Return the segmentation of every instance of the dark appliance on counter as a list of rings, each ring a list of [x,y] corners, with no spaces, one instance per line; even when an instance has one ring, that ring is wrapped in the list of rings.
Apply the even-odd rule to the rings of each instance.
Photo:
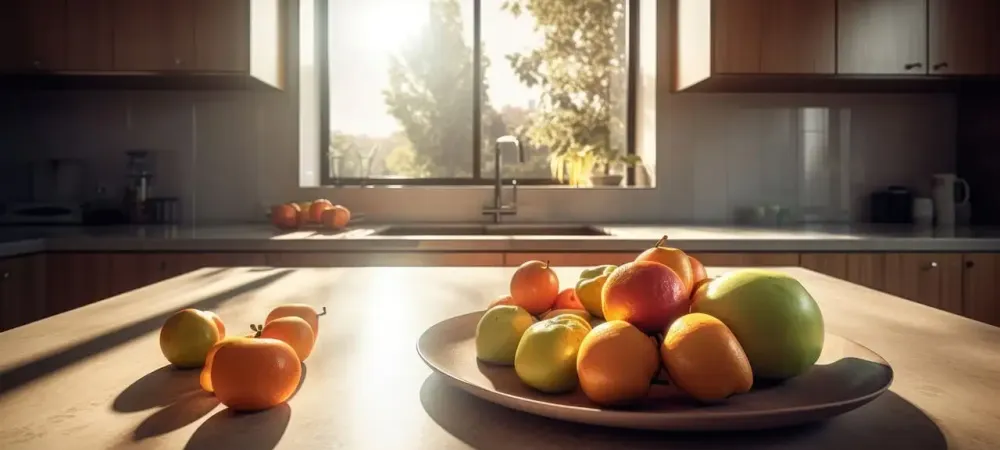
[[[899,186],[890,186],[885,189],[877,191],[872,193],[870,199],[870,222],[874,223],[895,224],[903,224],[912,223],[913,217],[913,203],[914,195],[912,191],[907,188]]]

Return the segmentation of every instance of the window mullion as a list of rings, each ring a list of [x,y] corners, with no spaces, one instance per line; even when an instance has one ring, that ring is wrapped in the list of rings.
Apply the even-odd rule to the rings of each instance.
[[[481,158],[482,152],[482,106],[483,86],[481,32],[481,0],[473,0],[473,41],[472,45],[473,53],[473,81],[474,89],[472,110],[472,138],[473,165],[472,172],[474,180],[482,178],[481,170],[482,164]]]

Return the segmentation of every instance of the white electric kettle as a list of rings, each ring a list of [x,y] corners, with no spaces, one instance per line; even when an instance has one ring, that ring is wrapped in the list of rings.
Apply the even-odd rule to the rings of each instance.
[[[942,225],[947,226],[956,224],[956,210],[958,206],[964,205],[969,203],[971,194],[969,186],[966,180],[958,177],[954,174],[936,174],[932,176],[932,197],[934,204],[934,208],[937,225]]]

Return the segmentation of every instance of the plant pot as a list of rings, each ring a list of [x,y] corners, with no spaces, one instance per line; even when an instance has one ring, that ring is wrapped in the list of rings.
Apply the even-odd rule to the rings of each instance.
[[[619,174],[613,175],[595,175],[591,176],[591,181],[593,186],[620,186],[622,182],[623,176]]]

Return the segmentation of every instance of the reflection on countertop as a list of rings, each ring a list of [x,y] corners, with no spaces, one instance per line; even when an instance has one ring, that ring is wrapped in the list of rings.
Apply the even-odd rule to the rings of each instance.
[[[648,224],[638,225],[613,224],[593,225],[608,235],[542,235],[493,233],[482,235],[380,235],[390,224],[365,224],[340,232],[313,230],[281,231],[265,224],[237,224],[231,225],[120,226],[102,227],[47,226],[31,227],[0,227],[0,257],[42,251],[198,251],[215,252],[248,251],[564,251],[591,252],[638,251],[665,234],[673,246],[690,251],[742,252],[789,251],[935,251],[947,252],[1000,251],[1000,227],[955,227],[943,228],[861,224],[806,225],[777,227]],[[421,229],[456,226],[452,224],[424,224]],[[544,224],[548,229],[556,225],[568,226],[580,224]]]

